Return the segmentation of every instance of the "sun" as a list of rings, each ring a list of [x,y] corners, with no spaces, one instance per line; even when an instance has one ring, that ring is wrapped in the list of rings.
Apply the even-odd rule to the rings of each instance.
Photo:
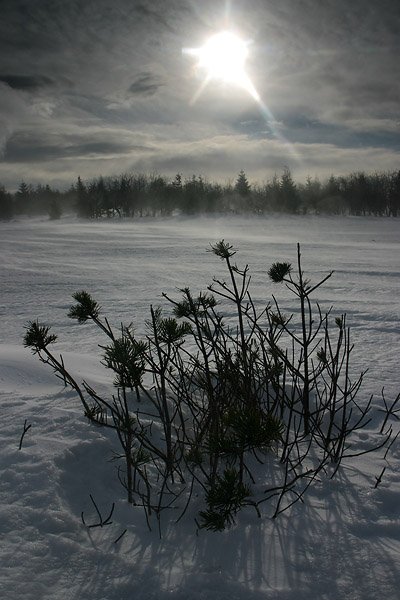
[[[226,83],[235,85],[247,91],[254,99],[259,100],[259,96],[255,88],[246,72],[245,67],[246,60],[249,52],[248,48],[249,43],[244,41],[235,34],[229,31],[222,31],[210,37],[202,47],[193,49],[186,49],[185,52],[196,57],[198,61],[196,66],[199,71],[204,71],[205,75],[204,81],[200,89],[196,95],[196,99],[211,80],[218,80]]]
[[[232,33],[224,31],[213,36],[208,39],[204,46],[198,49],[198,55],[199,59],[198,64],[198,68],[204,68],[210,78],[220,79],[226,82],[236,83],[240,83],[244,73],[244,67],[248,52],[247,46],[242,40]]]

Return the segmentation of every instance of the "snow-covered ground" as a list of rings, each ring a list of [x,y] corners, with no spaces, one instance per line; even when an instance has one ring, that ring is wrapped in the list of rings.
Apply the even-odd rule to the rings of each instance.
[[[178,296],[177,288],[189,286],[196,292],[204,290],[214,275],[223,275],[223,263],[206,251],[208,244],[224,238],[238,248],[237,264],[250,263],[254,298],[267,303],[273,292],[290,310],[290,301],[284,290],[269,283],[265,272],[277,260],[295,262],[297,241],[301,243],[304,269],[314,281],[334,268],[335,274],[317,294],[322,307],[347,313],[354,344],[353,368],[356,372],[369,368],[359,398],[361,403],[374,394],[372,423],[353,440],[357,449],[374,443],[382,386],[390,402],[400,391],[400,223],[399,219],[296,217],[229,217],[87,223],[68,218],[53,222],[40,218],[0,224],[0,398],[1,408],[0,447],[0,598],[7,600],[166,600],[249,600],[398,599],[400,587],[400,443],[395,442],[384,461],[382,451],[346,462],[335,479],[324,479],[298,504],[275,520],[258,518],[253,512],[242,511],[235,527],[222,533],[198,532],[190,513],[177,525],[165,519],[161,541],[156,530],[149,532],[141,510],[126,504],[124,491],[117,480],[113,436],[87,423],[77,399],[21,344],[26,321],[37,318],[52,326],[59,337],[58,348],[73,371],[103,387],[111,385],[108,373],[98,365],[98,342],[104,342],[92,326],[81,326],[66,317],[72,293],[83,288],[92,293],[114,325],[133,322],[140,334],[151,305],[165,304],[160,293]],[[115,501],[112,525],[89,529],[82,524],[81,511],[89,524],[97,519],[89,494],[94,497],[105,517]],[[17,449],[25,421],[29,425],[21,450]],[[375,480],[386,465],[383,481],[374,489]]]

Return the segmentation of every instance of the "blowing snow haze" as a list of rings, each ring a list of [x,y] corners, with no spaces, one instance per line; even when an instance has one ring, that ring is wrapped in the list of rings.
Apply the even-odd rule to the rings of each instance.
[[[192,174],[197,172],[218,180],[232,178],[242,168],[253,179],[263,180],[287,164],[297,177],[343,173],[357,170],[382,171],[399,168],[400,80],[398,74],[400,11],[399,1],[337,0],[253,0],[225,2],[97,0],[1,0],[0,33],[0,183],[15,190],[22,179],[68,187],[78,174],[85,178],[131,171]],[[199,95],[204,77],[185,48],[199,48],[212,36],[228,29],[248,43],[247,72],[262,102],[258,102],[245,89],[222,81],[210,81]]]

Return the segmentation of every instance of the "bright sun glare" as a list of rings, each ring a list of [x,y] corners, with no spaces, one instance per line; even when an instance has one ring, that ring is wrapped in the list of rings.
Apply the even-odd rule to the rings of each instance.
[[[210,37],[202,47],[194,49],[188,49],[184,51],[198,58],[197,68],[205,72],[205,80],[193,100],[197,99],[208,83],[213,79],[236,85],[244,89],[258,102],[260,97],[245,70],[245,64],[248,54],[248,43],[245,42],[236,35],[228,31],[224,31]]]

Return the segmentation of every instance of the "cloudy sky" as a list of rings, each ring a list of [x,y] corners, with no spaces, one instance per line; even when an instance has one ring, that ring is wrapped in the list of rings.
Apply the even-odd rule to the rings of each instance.
[[[152,172],[173,176],[178,171],[187,176],[200,173],[212,180],[232,180],[243,167],[251,181],[263,182],[288,164],[297,178],[343,174],[353,170],[392,170],[400,168],[400,82],[398,62],[400,54],[400,3],[396,0],[163,0],[0,0],[0,182],[12,191],[21,181],[49,183],[62,188],[73,182],[79,174],[83,179],[129,171]],[[196,67],[195,57],[182,49],[202,48],[208,37],[227,29],[242,37],[249,51],[245,69],[260,97],[259,103],[239,85],[212,79],[198,96],[206,72]]]

